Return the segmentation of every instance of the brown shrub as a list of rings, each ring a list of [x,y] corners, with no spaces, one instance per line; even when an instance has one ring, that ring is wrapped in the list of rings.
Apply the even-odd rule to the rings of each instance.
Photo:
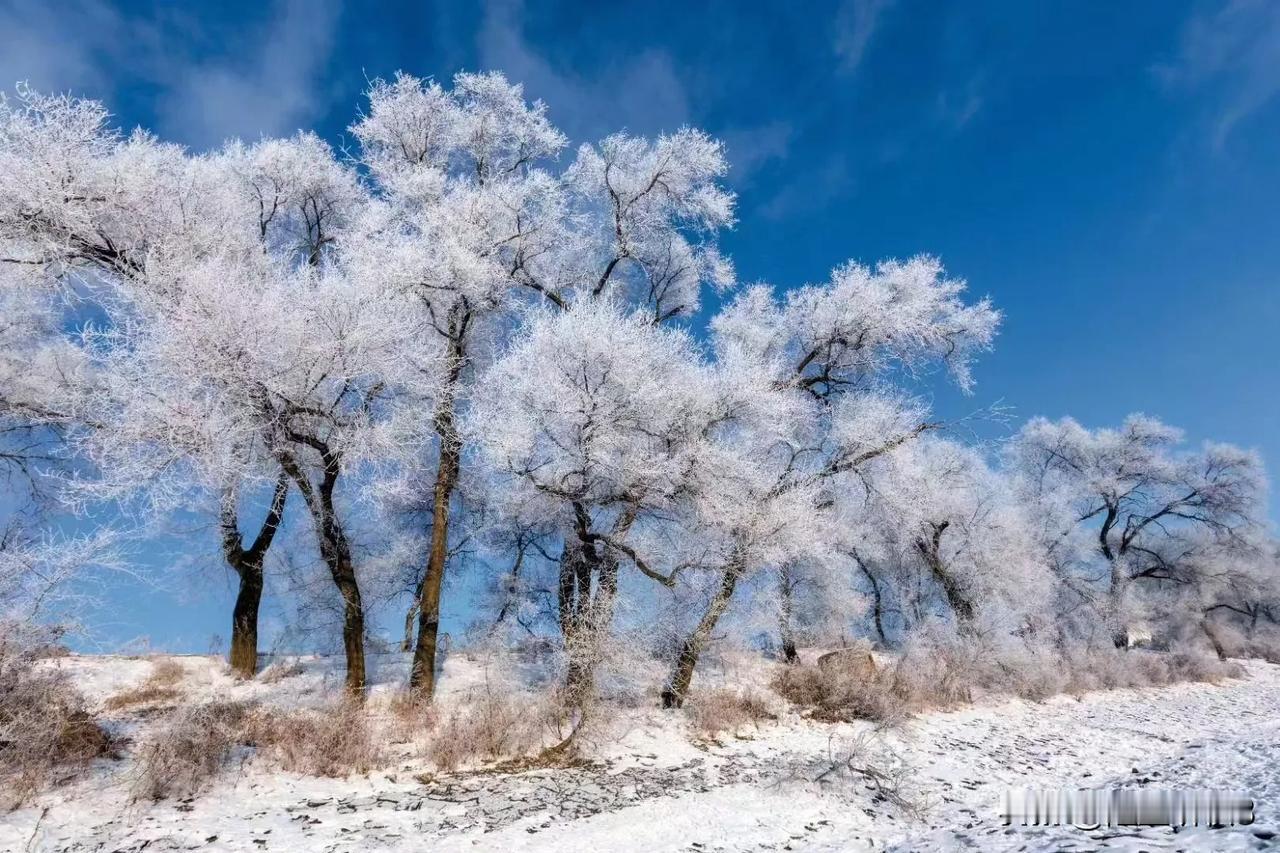
[[[180,708],[143,741],[136,754],[132,792],[134,799],[157,799],[191,797],[208,787],[226,763],[235,745],[239,742],[241,728],[249,713],[249,707],[242,703],[208,703]]]
[[[462,703],[445,712],[438,712],[437,722],[426,749],[426,756],[442,771],[451,771],[480,759],[494,760],[523,756],[542,745],[556,700],[542,700],[532,697],[488,691],[473,700]]]
[[[178,689],[171,687],[163,687],[153,686],[146,683],[113,695],[103,702],[103,710],[113,711],[140,706],[171,705],[178,704],[183,695]]]
[[[256,747],[265,758],[283,769],[307,775],[341,778],[354,773],[367,773],[381,765],[384,757],[373,736],[365,709],[358,702],[343,700],[325,708],[284,713],[260,708],[248,717],[240,735],[244,745]]]
[[[431,731],[437,725],[439,718],[438,710],[435,704],[418,700],[408,691],[398,691],[387,700],[386,707],[389,718],[388,736],[395,743],[405,743],[413,740],[422,733]]]
[[[908,642],[894,665],[870,672],[864,667],[789,667],[776,676],[774,689],[819,720],[842,721],[857,718],[891,722],[927,709],[948,708],[967,703],[981,695],[1016,695],[1036,702],[1065,691],[1077,695],[1093,690],[1161,686],[1184,681],[1214,682],[1242,675],[1242,669],[1194,645],[1183,644],[1166,651],[1147,649],[1116,649],[1110,646],[1071,648],[1064,652],[1017,642],[994,647],[972,639],[956,637]]]
[[[185,679],[187,671],[185,666],[177,660],[170,658],[164,658],[152,662],[152,671],[146,682],[150,686],[158,688],[167,687],[173,687]]]
[[[889,723],[900,719],[906,712],[906,698],[895,694],[896,682],[891,670],[879,670],[869,677],[860,678],[844,669],[831,667],[824,668],[812,665],[792,665],[782,669],[775,677],[772,684],[774,690],[790,702],[808,711],[813,718],[829,722],[844,722],[856,719],[866,719]]]
[[[103,702],[103,710],[112,711],[139,706],[176,705],[184,694],[177,686],[186,676],[186,667],[174,659],[160,659],[152,662],[152,673],[138,686],[119,692]]]
[[[695,730],[708,737],[713,737],[721,732],[735,732],[748,724],[757,724],[761,721],[776,719],[764,697],[754,691],[746,690],[719,689],[696,694],[689,706],[690,718]]]
[[[0,811],[16,808],[44,787],[72,778],[94,759],[114,755],[115,741],[86,711],[84,700],[62,673],[35,666],[32,657],[5,648],[0,643]]]
[[[261,759],[285,770],[308,775],[340,778],[355,773],[366,773],[382,764],[383,757],[372,736],[365,710],[356,702],[346,700],[321,709],[286,712],[240,703],[212,703],[182,707],[144,741],[137,752],[133,791],[135,799],[158,799],[194,796],[207,788],[228,762],[237,747],[254,748]]]

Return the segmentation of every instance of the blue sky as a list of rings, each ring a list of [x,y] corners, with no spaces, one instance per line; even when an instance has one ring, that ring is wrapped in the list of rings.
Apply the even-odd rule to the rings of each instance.
[[[949,3],[877,0],[798,4],[714,3],[342,3],[337,0],[163,4],[54,0],[0,0],[0,79],[102,98],[126,126],[138,124],[199,149],[236,134],[248,138],[312,127],[340,145],[367,79],[403,71],[445,78],[462,69],[501,69],[549,104],[551,118],[577,142],[622,129],[648,134],[694,124],[726,140],[741,222],[724,240],[742,279],[788,286],[822,279],[837,262],[930,252],[1007,314],[995,351],[978,364],[973,399],[938,388],[937,407],[951,415],[1002,399],[1018,417],[1072,415],[1090,425],[1114,424],[1130,411],[1145,411],[1185,428],[1191,441],[1213,438],[1258,448],[1273,467],[1280,466],[1280,147],[1280,5],[1269,0]],[[158,597],[138,632],[177,638],[168,597]],[[222,607],[183,605],[192,636],[223,621]]]

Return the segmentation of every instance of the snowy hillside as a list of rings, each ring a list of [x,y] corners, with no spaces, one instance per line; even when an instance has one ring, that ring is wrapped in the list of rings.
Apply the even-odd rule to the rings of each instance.
[[[592,761],[572,768],[495,771],[491,762],[470,772],[438,773],[410,741],[379,770],[333,780],[273,770],[247,753],[202,796],[174,801],[130,802],[129,791],[135,768],[129,758],[100,762],[90,774],[0,818],[0,850],[255,850],[308,851],[441,850],[548,851],[871,850],[1268,849],[1280,825],[1280,666],[1250,661],[1245,680],[1054,697],[1042,703],[1003,701],[921,716],[879,732],[870,723],[826,724],[803,719],[791,711],[711,739],[695,733],[688,713],[613,707],[590,748]],[[343,677],[330,660],[310,659],[272,682],[235,683],[221,661],[203,657],[145,658],[69,656],[48,663],[69,672],[117,733],[138,744],[178,700],[256,700],[281,706],[319,705]],[[1253,826],[1177,833],[1163,827],[1096,831],[1007,829],[998,814],[1005,787],[1083,787],[1112,785],[1164,785],[1244,789],[1258,800],[1257,822]],[[495,685],[485,660],[457,654],[446,664],[442,698],[470,699]],[[390,682],[403,676],[404,660],[391,655],[378,672],[369,714],[392,715]],[[175,662],[183,669],[170,683],[179,694],[131,704],[110,699],[137,690]]]

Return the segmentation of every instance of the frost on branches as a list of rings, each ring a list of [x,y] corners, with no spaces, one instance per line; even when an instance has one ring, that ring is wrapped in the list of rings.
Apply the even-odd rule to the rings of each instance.
[[[1163,632],[1216,636],[1227,622],[1246,632],[1276,617],[1276,547],[1262,521],[1265,479],[1257,456],[1223,444],[1185,452],[1178,431],[1139,415],[1112,430],[1034,419],[997,453],[932,415],[924,400],[935,377],[973,391],[972,362],[993,344],[1001,314],[930,257],[836,265],[827,281],[788,289],[738,285],[716,238],[736,220],[723,145],[689,127],[652,140],[620,133],[570,151],[548,108],[496,73],[460,74],[447,85],[406,75],[373,82],[350,132],[359,146],[341,155],[311,132],[191,153],[140,130],[121,134],[101,103],[19,90],[0,106],[0,463],[10,483],[57,513],[87,516],[107,504],[131,522],[197,513],[240,587],[232,617],[231,666],[244,678],[257,670],[259,609],[274,551],[303,549],[332,583],[329,598],[298,607],[334,606],[353,694],[365,690],[365,644],[388,615],[414,653],[408,686],[424,701],[434,693],[447,577],[465,563],[489,574],[475,624],[550,639],[560,649],[567,697],[585,707],[605,669],[645,655],[662,659],[664,705],[683,704],[703,653],[724,630],[762,630],[791,662],[800,646],[855,634],[895,647],[923,634],[978,648],[1008,643],[1037,648],[1124,644],[1129,623],[1161,614]],[[22,513],[0,541],[0,560],[15,589],[34,589],[51,540]],[[83,541],[46,576],[70,579],[80,563],[112,561]],[[703,327],[697,320],[710,288],[723,304]],[[5,619],[32,604],[12,595]]]

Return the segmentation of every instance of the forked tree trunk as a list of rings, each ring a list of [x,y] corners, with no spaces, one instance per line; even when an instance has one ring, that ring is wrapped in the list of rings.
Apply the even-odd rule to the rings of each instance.
[[[558,612],[567,655],[566,694],[569,704],[581,707],[590,699],[595,687],[594,677],[613,621],[619,582],[619,562],[617,554],[591,530],[591,519],[585,507],[576,501],[573,506],[575,520],[573,537],[567,537],[561,560],[558,588]],[[626,511],[614,522],[610,537],[624,537],[634,520],[634,512]]]
[[[562,559],[560,612],[567,659],[565,688],[569,705],[580,706],[588,701],[594,690],[594,677],[613,618],[617,596],[619,565],[617,558],[611,553],[599,554],[593,545],[574,544],[566,547],[567,555]]]
[[[947,568],[942,558],[940,546],[942,535],[949,526],[949,522],[943,522],[931,525],[933,533],[928,540],[919,537],[916,541],[916,546],[928,568],[941,587],[949,605],[957,617],[958,628],[963,632],[972,628],[975,615],[975,609],[973,603]]]
[[[363,699],[367,681],[364,650],[364,617],[362,600],[349,543],[334,504],[334,493],[340,473],[340,460],[323,442],[311,441],[311,445],[319,451],[323,464],[321,483],[316,488],[291,455],[280,455],[281,465],[294,481],[308,506],[316,532],[321,556],[329,570],[343,602],[343,626],[342,631],[346,668],[345,687],[354,698]]]
[[[258,657],[257,642],[259,608],[264,585],[263,568],[265,557],[283,516],[288,490],[288,476],[283,471],[277,482],[268,512],[252,544],[245,549],[239,532],[235,498],[232,494],[224,497],[221,516],[224,556],[239,578],[239,587],[233,611],[230,656],[230,665],[233,673],[237,678],[250,679],[256,674]]]
[[[662,692],[661,699],[663,708],[678,708],[683,705],[700,655],[720,618],[728,608],[740,574],[740,568],[731,564],[723,573],[720,585],[695,629],[682,643],[669,679]]]

